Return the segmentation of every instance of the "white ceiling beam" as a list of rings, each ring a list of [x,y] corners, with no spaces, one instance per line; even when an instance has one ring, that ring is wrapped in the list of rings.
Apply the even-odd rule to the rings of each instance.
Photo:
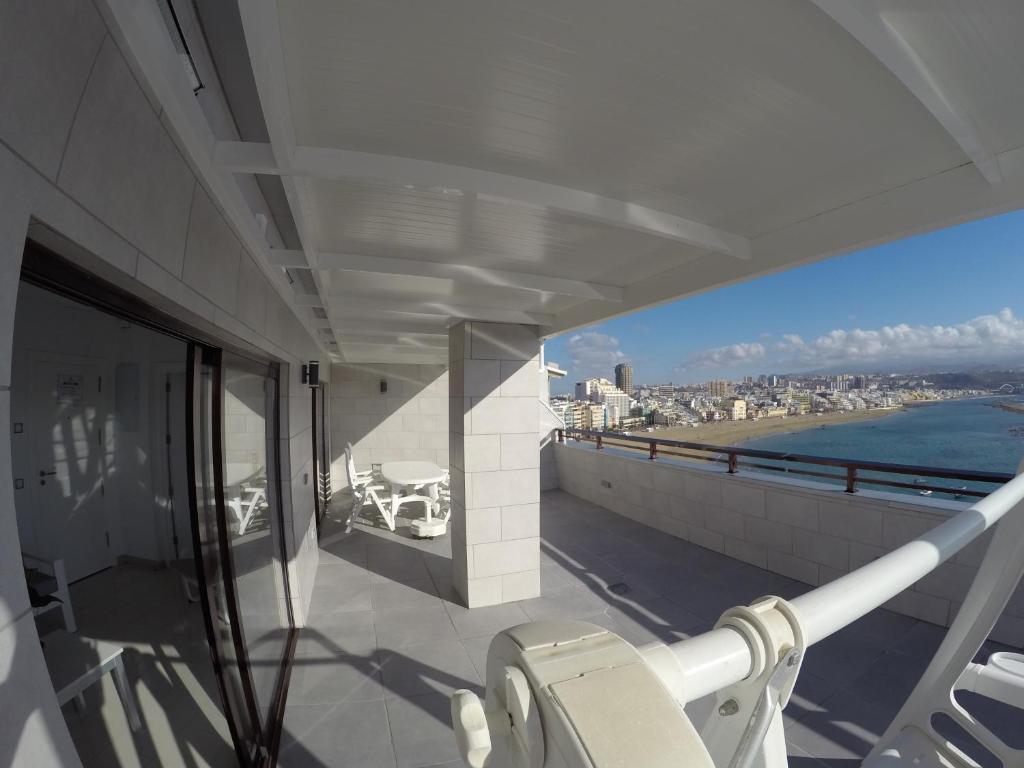
[[[624,288],[578,280],[478,267],[467,264],[438,263],[430,261],[339,253],[318,252],[318,269],[396,275],[406,275],[446,279],[465,283],[614,302],[622,302]],[[277,266],[292,268],[308,268],[305,255],[302,251],[275,249],[271,253],[271,259]]]
[[[440,341],[429,337],[424,338],[414,334],[393,334],[389,336],[380,336],[369,334],[354,333],[350,334],[340,334],[338,338],[340,346],[367,345],[400,346],[428,350],[448,350],[447,336],[443,337]]]
[[[397,348],[393,347],[361,346],[356,345],[341,349],[340,353],[344,361],[353,365],[393,364],[397,363],[412,364],[428,364],[433,365],[447,363],[448,357],[447,351],[417,350],[413,348]]]
[[[1003,181],[997,157],[987,149],[967,110],[952,101],[905,38],[874,9],[871,3],[860,0],[813,0],[814,4],[855,38],[919,100],[961,148],[989,184],[997,184]]]
[[[372,317],[372,322],[368,325],[366,315],[354,315],[334,314],[332,321],[334,333],[343,335],[348,333],[369,334],[382,334],[418,336],[425,335],[438,335],[448,337],[447,318],[440,318],[432,316],[418,320],[405,316],[395,319],[391,317]]]
[[[344,296],[346,297],[333,297],[334,304],[326,310],[331,318],[368,319],[372,317],[401,317],[406,316],[423,319],[432,317],[473,320],[546,326],[553,322],[553,315],[525,310],[469,306],[441,301],[408,301],[399,303],[387,302],[377,299]]]
[[[215,160],[226,170],[236,173],[269,174],[333,180],[366,179],[433,189],[452,189],[517,205],[554,209],[609,225],[628,229],[743,259],[750,259],[751,249],[749,239],[674,214],[568,187],[472,168],[410,158],[374,154],[331,148],[295,147],[289,163],[257,147],[238,147],[228,142],[215,150]]]
[[[256,87],[270,140],[270,153],[276,163],[286,163],[295,149],[295,140],[276,0],[245,0],[239,3],[239,11]],[[317,257],[314,247],[316,226],[311,209],[305,202],[299,179],[292,176],[281,176],[281,182],[296,229],[307,268],[312,269],[312,279],[319,294],[323,295],[325,291],[320,274],[316,271]]]
[[[448,345],[448,334],[446,329],[435,331],[411,330],[399,327],[388,329],[381,329],[375,326],[368,328],[360,328],[356,330],[348,331],[340,327],[335,327],[336,332],[343,336],[349,337],[356,336],[368,340],[379,338],[384,339],[393,339],[400,337],[420,340],[426,342],[432,342],[436,345]]]

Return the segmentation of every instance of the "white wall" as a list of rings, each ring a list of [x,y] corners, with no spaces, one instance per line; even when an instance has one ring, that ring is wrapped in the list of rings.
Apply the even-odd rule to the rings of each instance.
[[[345,442],[352,442],[356,465],[359,470],[369,469],[371,464],[394,460],[427,460],[445,468],[449,466],[448,370],[446,365],[352,364],[331,365],[330,416],[332,435],[332,484],[337,491],[348,486],[344,458]],[[387,393],[380,392],[380,381],[387,381]]]
[[[685,540],[813,586],[824,584],[881,556],[947,520],[969,504],[866,491],[848,495],[839,487],[743,472],[730,476],[724,468],[659,461],[577,446],[569,443],[554,446],[561,488],[571,494]],[[884,606],[894,611],[943,626],[951,624],[982,559],[990,534],[985,535]],[[992,634],[993,639],[1019,646],[1024,645],[1024,585],[1020,585]]]
[[[11,1],[0,4],[0,50],[4,50],[4,66],[0,68],[0,427],[10,435],[10,397],[13,327],[24,243],[29,232],[74,261],[196,327],[238,344],[251,345],[284,362],[282,445],[286,527],[293,606],[301,622],[311,593],[317,558],[313,513],[309,392],[299,381],[299,362],[322,358],[322,351],[232,231],[197,180],[133,72],[95,6],[84,0],[65,2]],[[0,441],[0,700],[5,702],[0,724],[0,752],[13,765],[78,765],[41,656],[21,569],[8,439]]]

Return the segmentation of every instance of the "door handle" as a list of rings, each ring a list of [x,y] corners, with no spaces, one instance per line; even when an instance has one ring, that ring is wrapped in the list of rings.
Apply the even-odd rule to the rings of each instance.
[[[39,475],[40,477],[51,476],[52,476],[57,474],[56,470],[50,471],[49,472],[42,470],[40,470]]]

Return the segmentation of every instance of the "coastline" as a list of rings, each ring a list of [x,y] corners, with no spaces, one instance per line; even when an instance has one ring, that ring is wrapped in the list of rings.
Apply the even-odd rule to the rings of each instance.
[[[640,436],[704,443],[723,446],[738,446],[747,441],[771,435],[792,433],[829,426],[885,418],[901,412],[904,408],[892,408],[813,415],[782,417],[752,421],[705,423],[696,428],[681,426],[659,429],[649,433],[634,433]]]
[[[992,406],[1003,410],[1017,414],[1024,415],[1024,403],[1021,403],[993,403]]]

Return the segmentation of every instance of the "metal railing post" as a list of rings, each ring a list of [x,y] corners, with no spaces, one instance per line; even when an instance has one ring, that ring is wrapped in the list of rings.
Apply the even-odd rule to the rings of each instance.
[[[649,446],[649,459],[654,461],[657,457],[657,445],[656,441],[652,441]]]
[[[856,482],[857,470],[855,466],[847,467],[845,492],[852,494],[856,492],[855,486]]]
[[[565,435],[563,429],[557,429],[557,442],[564,444],[565,442]]]
[[[602,437],[599,433],[596,437],[596,449],[599,450],[603,450]]]
[[[738,458],[736,453],[730,452],[728,455],[728,474],[736,474],[738,469]]]

